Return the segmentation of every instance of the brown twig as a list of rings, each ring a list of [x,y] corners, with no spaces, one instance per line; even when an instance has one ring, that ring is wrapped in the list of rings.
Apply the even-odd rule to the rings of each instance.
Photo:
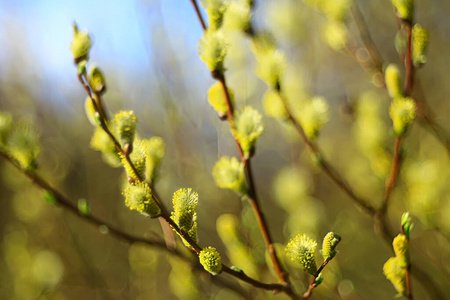
[[[383,198],[382,206],[380,207],[379,212],[383,214],[386,214],[389,202],[390,197],[393,189],[395,187],[396,181],[398,177],[399,172],[401,163],[401,153],[402,137],[398,135],[395,139],[394,151],[392,165],[390,173],[388,178],[386,182],[385,190]]]
[[[315,283],[317,278],[325,267],[331,260],[333,258],[328,258],[324,260],[322,264],[317,271],[313,277],[311,281],[307,291],[303,294],[302,299],[309,299],[311,296],[313,291],[317,286]]]
[[[368,201],[361,198],[356,195],[350,187],[334,168],[328,162],[324,157],[322,153],[315,143],[312,142],[306,135],[301,125],[293,116],[290,108],[286,98],[282,93],[280,89],[278,92],[282,101],[289,120],[296,130],[312,155],[314,155],[318,162],[319,166],[330,179],[343,191],[353,200],[353,202],[370,215],[374,217],[376,210]]]
[[[225,96],[227,107],[227,119],[231,129],[239,154],[241,162],[243,163],[249,189],[248,199],[256,216],[265,244],[277,275],[282,284],[287,287],[285,290],[290,296],[295,296],[290,287],[290,284],[287,278],[286,273],[282,268],[277,256],[268,228],[267,224],[258,202],[250,162],[250,158],[245,157],[241,146],[234,133],[235,129],[233,114],[233,108],[227,86],[225,77],[223,72],[217,71],[212,72],[212,77],[218,80],[222,87]],[[206,26],[196,1],[195,0],[191,0],[203,29],[207,30]]]

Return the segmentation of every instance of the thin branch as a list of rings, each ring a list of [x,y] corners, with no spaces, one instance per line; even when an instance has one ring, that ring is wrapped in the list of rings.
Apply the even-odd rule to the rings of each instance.
[[[302,299],[309,299],[311,296],[313,291],[317,286],[315,283],[315,282],[317,278],[325,267],[332,259],[332,256],[330,259],[330,257],[326,259],[325,259],[322,264],[317,271],[313,277],[311,281],[307,291],[303,294]]]
[[[118,240],[131,244],[138,242],[157,248],[165,250],[170,254],[180,258],[185,261],[190,262],[197,271],[206,272],[202,266],[197,262],[193,261],[187,257],[180,251],[174,248],[167,248],[165,243],[163,240],[138,237],[123,231],[114,225],[99,218],[92,214],[80,214],[78,208],[77,204],[67,198],[60,192],[54,188],[41,177],[39,175],[23,170],[16,162],[3,152],[0,152],[0,157],[7,161],[27,177],[29,178],[32,183],[53,195],[57,201],[57,205],[59,205],[74,215],[90,224],[98,227],[103,226],[107,226],[107,233]],[[273,290],[280,289],[280,286],[276,285],[264,284],[250,278],[245,279],[245,277],[241,275],[237,275],[230,272],[231,275],[252,284],[257,284]],[[233,285],[216,277],[211,277],[219,284],[232,289],[243,296],[247,296],[247,293],[239,287]]]
[[[386,182],[385,190],[383,198],[382,206],[379,210],[379,213],[386,214],[389,202],[390,197],[393,189],[395,187],[396,181],[398,177],[399,172],[401,163],[401,155],[402,137],[399,136],[395,138],[394,151],[392,165],[390,173],[388,178]]]
[[[366,200],[357,196],[350,187],[341,176],[330,164],[324,157],[322,153],[318,147],[307,137],[302,126],[293,116],[290,108],[286,98],[279,89],[278,92],[282,101],[289,120],[292,124],[312,155],[316,157],[319,162],[319,166],[330,179],[343,191],[352,199],[354,203],[367,213],[372,216],[374,216],[377,210]]]
[[[357,27],[360,37],[365,47],[376,70],[383,75],[383,59],[380,53],[375,45],[371,36],[366,22],[365,21],[361,11],[357,3],[353,3],[351,10],[353,18]]]
[[[248,198],[257,219],[259,227],[263,236],[264,241],[276,273],[281,283],[286,287],[285,292],[291,296],[296,296],[291,289],[286,273],[282,268],[277,256],[268,228],[267,224],[258,202],[250,162],[250,158],[246,158],[244,154],[241,146],[235,135],[234,136],[235,126],[233,116],[233,108],[227,86],[225,77],[222,72],[212,72],[212,77],[218,80],[221,84],[225,96],[227,107],[227,119],[230,126],[240,157],[241,162],[243,163],[249,189],[249,196]],[[203,29],[208,30],[195,0],[191,0]]]

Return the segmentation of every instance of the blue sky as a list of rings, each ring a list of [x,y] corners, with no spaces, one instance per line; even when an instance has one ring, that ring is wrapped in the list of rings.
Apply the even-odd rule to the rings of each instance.
[[[94,44],[91,54],[92,59],[102,65],[112,64],[126,74],[145,72],[145,69],[151,68],[151,58],[152,50],[149,46],[150,32],[148,26],[165,26],[168,33],[174,33],[174,38],[181,35],[187,43],[186,47],[195,51],[201,34],[201,29],[189,0],[137,0],[133,1],[125,0],[88,0],[68,1],[46,0],[0,0],[0,43],[19,42],[23,47],[22,51],[28,57],[44,79],[55,78],[62,81],[73,80],[73,74],[74,68],[69,47],[72,36],[72,22],[76,21],[81,29],[87,29],[93,36]],[[0,52],[0,60],[3,65],[15,58],[15,52],[5,53]],[[164,24],[154,24],[153,20],[159,13]]]

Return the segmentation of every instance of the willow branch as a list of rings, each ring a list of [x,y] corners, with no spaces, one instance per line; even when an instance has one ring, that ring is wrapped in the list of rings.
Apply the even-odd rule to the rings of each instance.
[[[287,278],[286,273],[282,268],[277,256],[267,224],[258,202],[257,196],[250,163],[250,158],[245,157],[241,145],[234,134],[235,130],[235,126],[233,116],[233,108],[227,86],[225,77],[223,72],[212,72],[212,77],[218,80],[222,87],[225,96],[227,107],[227,120],[231,128],[232,134],[238,150],[241,162],[243,163],[249,189],[249,201],[256,216],[259,227],[263,236],[264,241],[276,273],[281,283],[287,287],[288,294],[294,295],[290,287],[290,284]],[[201,14],[197,3],[195,0],[191,0],[203,29],[208,30]]]
[[[366,200],[356,195],[348,184],[334,168],[330,164],[324,157],[322,153],[315,143],[312,142],[306,135],[302,126],[293,116],[290,108],[286,98],[281,92],[279,89],[278,91],[289,120],[301,138],[312,155],[317,158],[319,166],[326,175],[343,191],[353,200],[353,202],[369,215],[374,216],[377,210]]]

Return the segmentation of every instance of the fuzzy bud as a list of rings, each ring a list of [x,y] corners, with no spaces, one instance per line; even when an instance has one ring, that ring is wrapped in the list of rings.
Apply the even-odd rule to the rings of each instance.
[[[407,289],[406,276],[406,267],[403,261],[397,257],[391,257],[386,262],[383,267],[383,272],[387,279],[392,283],[395,288],[399,293],[399,294],[404,295]]]
[[[125,197],[125,202],[126,206],[132,210],[136,210],[140,212],[145,215],[155,218],[160,216],[161,211],[159,206],[153,197],[151,190],[147,183],[139,182],[134,185],[129,185],[123,193]]]
[[[317,246],[317,242],[304,235],[299,234],[288,243],[285,250],[288,257],[294,262],[300,263],[305,271],[311,275],[315,276],[317,271],[317,267],[315,261],[315,251]]]
[[[83,60],[87,60],[92,43],[91,37],[89,35],[87,31],[79,31],[77,26],[75,22],[73,25],[74,32],[74,36],[71,43],[70,48],[72,52],[75,62],[77,63]]]
[[[225,69],[224,66],[224,62],[227,52],[228,45],[226,41],[224,33],[221,31],[215,31],[207,30],[203,35],[202,39],[200,40],[198,49],[199,49],[200,58],[206,63],[211,72],[218,72],[222,73]]]
[[[131,162],[133,166],[131,166],[126,158],[121,153],[120,155],[122,162],[128,176],[136,180],[142,180],[145,178],[146,170],[147,146],[145,142],[141,140],[137,140],[133,145],[133,150],[129,157]],[[134,170],[133,167],[134,166]]]
[[[199,255],[199,260],[205,270],[214,275],[215,275],[219,274],[222,270],[221,258],[220,255],[215,248],[211,247],[207,247],[203,249],[202,250]]]
[[[319,133],[323,126],[327,123],[329,119],[328,110],[328,104],[325,98],[321,97],[314,97],[310,101],[306,102],[303,106],[299,111],[298,117],[307,137],[312,140],[316,139]]]
[[[228,1],[222,0],[202,0],[201,3],[202,7],[204,7],[206,11],[208,18],[209,29],[212,30],[218,30],[222,25],[225,11],[227,10]]]
[[[405,235],[401,234],[400,234],[396,236],[393,241],[393,248],[396,256],[399,257],[400,257],[405,260],[406,263],[409,259],[407,258],[409,257],[408,250],[409,246],[408,245],[408,241]]]
[[[39,136],[36,130],[29,124],[19,123],[15,127],[11,132],[8,138],[7,145],[9,152],[10,156],[16,160],[19,164],[21,168],[25,170],[30,172],[34,172],[37,168],[37,164],[36,160],[40,150]]]
[[[257,62],[256,71],[256,75],[266,83],[270,87],[273,89],[278,90],[280,86],[281,79],[287,67],[286,58],[283,52],[274,48],[269,48],[263,51],[256,51],[255,53]]]
[[[224,27],[228,30],[233,30],[246,32],[251,29],[251,21],[252,13],[251,8],[249,3],[245,1],[240,1],[236,2],[231,2],[225,14],[224,21]]]
[[[399,68],[394,64],[390,64],[386,67],[385,72],[385,81],[390,97],[394,99],[397,98],[402,97],[403,93],[402,82]]]
[[[133,111],[122,111],[116,114],[115,114],[113,122],[115,126],[116,132],[119,140],[122,146],[126,144],[132,144],[134,140],[136,128],[137,119]]]
[[[322,255],[325,260],[330,258],[330,259],[334,257],[334,256],[339,252],[335,250],[335,248],[340,241],[340,236],[332,232],[329,232],[324,238],[321,251],[320,251]]]
[[[98,115],[96,111],[93,103],[90,97],[88,95],[85,101],[85,105],[84,106],[86,115],[89,121],[93,126],[97,126],[98,124],[98,120],[97,122]]]
[[[410,21],[412,20],[414,12],[414,0],[391,0],[391,1],[394,6],[396,10],[397,16],[402,19]]]
[[[412,58],[415,66],[419,66],[425,64],[427,60],[426,54],[425,53],[428,46],[429,36],[429,31],[424,28],[419,24],[415,24],[412,29]]]
[[[235,118],[235,131],[234,133],[238,141],[241,146],[244,153],[245,157],[249,158],[253,151],[257,140],[260,137],[264,130],[264,126],[262,122],[262,115],[255,109],[250,106],[246,106],[239,112],[237,114]]]
[[[223,87],[221,83],[220,82],[216,82],[209,88],[208,93],[208,101],[210,105],[211,105],[221,118],[227,116],[228,111],[228,107]],[[232,107],[232,111],[233,111],[234,103],[234,94],[232,90],[228,88],[228,94],[229,94]]]
[[[323,30],[323,38],[326,43],[334,50],[339,51],[345,49],[347,44],[348,36],[347,28],[345,24],[340,22],[329,21],[325,26]]]
[[[248,189],[245,179],[244,170],[244,165],[238,161],[235,157],[231,157],[233,158],[223,156],[215,165],[213,169],[213,176],[218,187],[224,189],[231,189],[236,191],[243,195],[247,195]]]
[[[87,78],[90,86],[95,93],[98,93],[103,94],[106,90],[106,84],[104,76],[102,71],[96,66],[92,66],[89,70],[89,72]]]
[[[165,144],[161,137],[153,137],[143,141],[146,145],[146,149],[147,153],[146,158],[146,166],[145,177],[148,182],[153,182],[157,175],[157,168],[165,154]]]
[[[268,90],[267,90],[262,99],[262,103],[263,107],[264,110],[267,115],[273,118],[280,119],[286,119],[287,117],[287,112],[285,108],[282,100],[277,92],[270,89]]]
[[[182,231],[188,232],[193,226],[195,222],[194,215],[195,217],[195,210],[198,205],[198,194],[190,188],[186,189],[181,189],[175,192],[173,196],[173,202],[174,212],[172,212],[172,218],[174,221],[179,226]]]
[[[394,100],[391,104],[389,112],[390,116],[393,121],[394,132],[398,137],[404,134],[410,124],[412,123],[416,116],[416,106],[414,102],[411,98],[400,98]]]

